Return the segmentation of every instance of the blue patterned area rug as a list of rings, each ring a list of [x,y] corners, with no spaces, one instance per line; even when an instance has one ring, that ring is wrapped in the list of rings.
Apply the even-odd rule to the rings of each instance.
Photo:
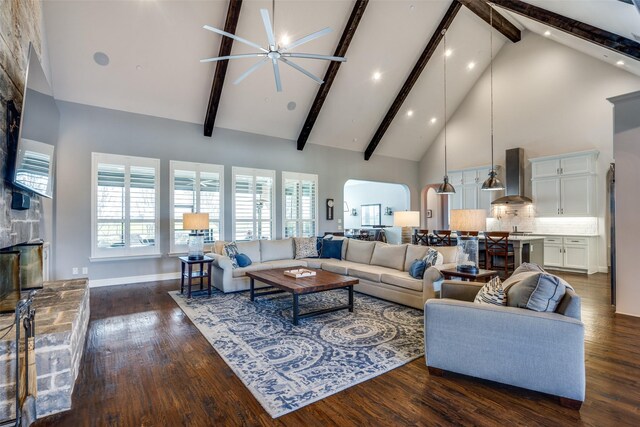
[[[176,291],[169,293],[185,313],[273,418],[281,416],[359,383],[389,371],[424,355],[423,318],[422,311],[356,293],[354,313],[343,310],[300,320],[299,327],[292,324],[291,294],[281,294],[258,298],[252,303],[247,292],[227,294],[215,290],[211,298],[205,296],[188,299]],[[347,293],[344,289],[300,296],[301,313],[347,303]]]

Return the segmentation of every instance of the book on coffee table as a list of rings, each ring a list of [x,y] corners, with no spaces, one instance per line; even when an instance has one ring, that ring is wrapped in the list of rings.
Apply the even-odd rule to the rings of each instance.
[[[301,268],[301,269],[286,270],[284,271],[284,275],[292,277],[297,278],[309,277],[316,276],[316,272],[311,270]]]

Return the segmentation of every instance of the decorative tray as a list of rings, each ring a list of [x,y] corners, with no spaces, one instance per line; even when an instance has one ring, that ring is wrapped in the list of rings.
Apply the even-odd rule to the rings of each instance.
[[[316,276],[316,272],[311,270],[300,268],[302,269],[298,269],[288,270],[284,271],[284,275],[291,277],[298,278],[300,278]]]

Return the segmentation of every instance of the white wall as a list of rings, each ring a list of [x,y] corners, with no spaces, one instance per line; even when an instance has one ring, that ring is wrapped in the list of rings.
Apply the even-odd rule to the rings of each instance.
[[[637,192],[640,187],[640,91],[625,97],[621,97],[612,101],[615,105],[615,128],[614,151],[616,166],[615,181],[616,211],[616,274],[616,312],[629,315],[640,316],[640,282],[638,274],[638,243],[640,239],[640,229],[638,225],[638,212],[640,212],[640,199]]]
[[[605,217],[606,172],[613,157],[613,131],[611,105],[607,98],[640,89],[640,78],[634,75],[533,33],[525,32],[520,43],[505,45],[494,60],[494,111],[496,164],[504,165],[504,150],[510,148],[521,147],[525,149],[525,158],[529,158],[592,149],[599,150],[597,191],[599,226],[599,265],[602,270],[607,267]],[[451,170],[490,164],[490,117],[489,110],[490,88],[489,73],[487,69],[448,123],[448,165]],[[436,183],[442,180],[443,140],[442,133],[427,151],[420,164],[420,186]],[[527,160],[525,194],[531,195],[530,168]]]
[[[361,213],[361,205],[370,204],[381,204],[381,225],[393,226],[393,215],[384,215],[386,207],[391,207],[392,211],[402,210],[408,210],[410,206],[410,194],[406,187],[398,184],[367,181],[349,180],[344,187],[344,199],[347,203],[350,211],[354,208],[357,208],[358,216],[351,216],[350,212],[345,214],[344,223],[345,228],[360,228],[362,216]],[[419,197],[416,193],[415,198]]]
[[[169,160],[177,160],[221,164],[225,166],[225,236],[228,241],[231,237],[232,224],[231,207],[231,165],[276,170],[276,237],[282,235],[281,172],[286,171],[319,174],[319,232],[336,230],[342,217],[343,189],[346,180],[353,179],[394,182],[408,186],[413,196],[412,205],[415,210],[419,207],[418,176],[418,162],[376,156],[366,163],[362,153],[310,144],[302,151],[298,151],[294,141],[216,128],[212,139],[204,137],[201,125],[66,102],[59,102],[61,115],[60,134],[57,150],[55,229],[57,236],[53,249],[56,255],[53,276],[58,279],[71,277],[72,267],[89,267],[90,280],[123,277],[170,274],[179,271],[179,261],[166,255],[157,259],[135,259],[120,261],[90,262],[91,220],[91,152],[99,152],[161,159],[160,224],[160,247],[163,254],[169,252]],[[325,198],[334,198],[337,207],[333,221],[326,220]]]

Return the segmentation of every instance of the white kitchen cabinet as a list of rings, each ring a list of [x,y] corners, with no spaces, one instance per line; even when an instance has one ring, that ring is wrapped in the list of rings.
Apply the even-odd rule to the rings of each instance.
[[[537,216],[547,217],[560,216],[572,217],[595,216],[596,194],[595,184],[596,180],[596,161],[598,153],[594,151],[588,151],[560,156],[530,159],[532,166],[532,197],[535,207]]]
[[[563,259],[563,248],[562,244],[552,244],[545,241],[544,248],[544,267],[563,267],[564,264]]]
[[[547,268],[553,268],[565,270],[585,272],[590,274],[598,271],[596,253],[597,249],[595,237],[561,236],[545,236],[544,249],[544,266]]]
[[[488,176],[490,167],[485,166],[480,168],[474,168],[448,172],[449,180],[451,184],[455,187],[456,193],[450,196],[449,203],[451,209],[483,209],[487,210],[487,216],[491,216],[491,202],[493,199],[501,196],[503,192],[487,191],[481,190],[482,184]],[[496,167],[497,171],[501,168]]]
[[[561,189],[560,180],[556,178],[545,178],[532,181],[532,198],[537,216],[552,216],[559,215],[561,200],[560,193]]]

